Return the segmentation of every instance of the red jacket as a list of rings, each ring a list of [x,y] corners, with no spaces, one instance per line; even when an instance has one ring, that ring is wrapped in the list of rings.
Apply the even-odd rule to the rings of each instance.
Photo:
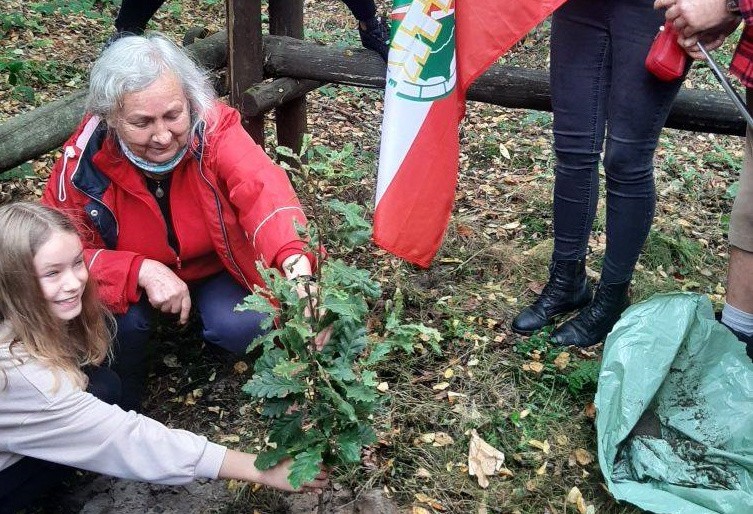
[[[172,173],[170,188],[170,207],[174,230],[179,243],[179,254],[168,245],[167,227],[156,200],[146,187],[145,176],[122,155],[112,137],[108,136],[105,123],[96,118],[85,119],[65,145],[63,155],[54,166],[42,198],[43,203],[63,210],[76,222],[84,245],[86,259],[104,302],[114,313],[122,313],[141,296],[137,281],[140,266],[145,257],[167,264],[181,279],[188,282],[214,274],[224,268],[249,290],[264,283],[256,269],[257,260],[265,266],[280,266],[287,257],[302,253],[305,245],[298,235],[293,221],[303,226],[307,221],[285,171],[275,165],[242,128],[238,111],[218,102],[210,115],[217,120],[215,126],[196,138],[196,149],[188,153]]]

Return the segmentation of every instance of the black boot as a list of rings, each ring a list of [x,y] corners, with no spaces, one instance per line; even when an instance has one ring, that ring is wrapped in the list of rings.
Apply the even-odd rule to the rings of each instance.
[[[746,345],[746,352],[749,358],[753,361],[753,335],[747,335],[732,328],[728,326],[722,322],[722,312],[715,312],[715,319],[733,333],[738,340],[742,343]]]
[[[529,335],[551,323],[555,316],[580,309],[589,303],[592,297],[592,292],[586,277],[585,266],[585,259],[578,260],[562,260],[552,261],[549,267],[550,274],[549,279],[537,300],[531,305],[518,314],[512,323],[512,330],[518,334]]]
[[[611,330],[614,325],[619,319],[621,314],[630,304],[628,296],[629,281],[617,284],[609,284],[599,283],[592,302],[575,317],[559,327],[552,333],[551,338],[554,343],[563,346],[571,346],[586,347],[594,345],[602,341]]]

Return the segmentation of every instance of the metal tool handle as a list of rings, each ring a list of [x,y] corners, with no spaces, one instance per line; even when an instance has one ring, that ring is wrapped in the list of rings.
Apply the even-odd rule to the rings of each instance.
[[[697,46],[706,59],[710,68],[735,106],[746,121],[749,127],[753,128],[753,118],[747,108],[745,103],[731,84],[726,76],[716,62],[711,56],[702,43],[698,41]]]

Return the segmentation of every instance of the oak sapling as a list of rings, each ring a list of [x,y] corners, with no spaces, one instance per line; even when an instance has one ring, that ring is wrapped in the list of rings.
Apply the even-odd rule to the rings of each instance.
[[[266,326],[270,331],[252,342],[248,351],[261,347],[261,355],[255,363],[252,377],[242,390],[261,401],[261,416],[269,420],[268,445],[259,454],[255,465],[260,469],[267,469],[286,457],[294,459],[288,480],[295,488],[317,475],[321,465],[331,467],[360,463],[362,448],[376,442],[377,438],[372,422],[385,396],[378,390],[377,367],[395,348],[412,353],[414,342],[428,343],[438,353],[441,336],[437,330],[418,324],[401,324],[400,319],[402,304],[399,294],[388,304],[383,335],[367,334],[366,319],[370,312],[370,304],[382,296],[380,284],[371,278],[367,271],[348,264],[339,258],[314,251],[318,262],[314,279],[300,278],[295,286],[306,288],[310,295],[301,299],[292,285],[278,270],[259,268],[267,287],[259,288],[236,309],[269,313]],[[313,250],[318,250],[323,239],[330,248],[352,248],[366,243],[370,235],[370,226],[363,217],[363,207],[335,200],[324,205],[305,229],[299,228]],[[307,138],[299,155],[287,149],[277,151],[298,165],[298,172],[308,181],[311,168],[301,157],[306,153]],[[313,343],[316,334],[331,325],[332,334],[328,344],[317,352]],[[320,232],[320,227],[327,227],[326,233]]]

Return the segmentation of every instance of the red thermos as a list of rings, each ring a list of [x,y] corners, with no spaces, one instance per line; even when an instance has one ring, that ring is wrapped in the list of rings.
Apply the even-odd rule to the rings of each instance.
[[[645,61],[646,68],[654,75],[662,81],[672,81],[681,78],[685,70],[688,56],[684,50],[677,42],[678,35],[671,22],[667,21],[657,34],[650,48]]]

